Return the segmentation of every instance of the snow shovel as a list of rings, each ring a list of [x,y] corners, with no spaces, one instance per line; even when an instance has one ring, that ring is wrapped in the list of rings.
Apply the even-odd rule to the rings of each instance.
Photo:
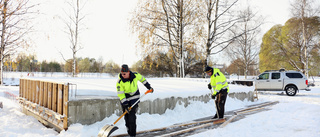
[[[216,103],[215,99],[214,102],[216,110],[217,117],[220,118],[219,115]],[[210,90],[211,92],[211,96],[213,94],[212,90]]]
[[[216,102],[214,99],[215,109],[216,107],[216,112],[218,119],[217,120],[213,121],[213,124],[217,124],[225,122],[225,118],[223,118],[219,119],[220,118],[219,115]],[[211,94],[213,94],[212,90],[210,90],[211,92]],[[218,95],[217,93],[216,95]]]
[[[114,126],[124,115],[128,113],[128,111],[129,111],[139,102],[141,98],[145,96],[147,94],[154,91],[152,90],[154,89],[149,89],[151,90],[147,90],[133,105],[129,107],[129,110],[124,112],[113,124],[109,125],[105,125],[99,132],[98,137],[109,137],[111,134],[112,133],[119,128],[116,126]]]
[[[215,109],[216,107],[216,113],[218,117],[218,119],[214,121],[213,120],[213,124],[217,124],[222,123],[226,121],[225,118],[221,118],[219,117],[219,113],[217,107],[217,105],[214,99]]]

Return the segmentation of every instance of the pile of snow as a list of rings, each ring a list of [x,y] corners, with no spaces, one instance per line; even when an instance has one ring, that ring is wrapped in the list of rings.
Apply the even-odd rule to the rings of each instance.
[[[197,137],[210,136],[281,136],[296,137],[305,136],[316,137],[320,136],[320,84],[316,84],[316,86],[311,88],[311,91],[300,91],[296,96],[290,97],[286,95],[277,94],[277,92],[265,92],[268,94],[259,94],[259,100],[254,102],[242,101],[235,99],[227,98],[226,107],[226,111],[229,111],[245,107],[245,106],[269,101],[279,101],[280,103],[270,107],[271,110],[250,115],[243,119],[229,124],[223,128],[214,129],[193,135]],[[21,112],[19,105],[13,100],[5,98],[5,92],[18,94],[19,87],[9,86],[2,86],[0,89],[0,102],[3,102],[4,109],[0,109],[0,136],[18,136],[47,137],[58,136],[63,137],[76,136],[81,137],[96,136],[101,128],[106,124],[111,124],[119,117],[115,115],[110,116],[99,122],[90,125],[72,124],[67,131],[62,131],[60,134],[51,129],[44,126],[31,116],[27,116]],[[161,115],[155,114],[150,115],[145,113],[137,116],[137,130],[139,131],[169,126],[173,124],[189,121],[195,119],[214,115],[215,109],[212,100],[207,103],[193,101],[184,109],[184,104],[178,105],[174,110],[167,110],[165,114]],[[170,96],[182,97],[206,94],[210,92],[207,88],[207,80],[202,81],[186,79],[162,78],[147,78],[155,90],[155,93],[147,95],[143,100],[152,100],[158,98],[164,98]],[[90,89],[91,93],[105,96],[110,95],[115,96],[115,86],[116,78],[77,78],[59,77],[60,80],[77,84],[79,94],[88,95],[86,91]],[[253,91],[253,88],[239,85],[230,85],[230,92],[246,92]],[[119,128],[114,134],[126,133],[126,130],[123,119],[116,124]],[[143,92],[147,89],[140,85],[140,91]],[[55,80],[55,78],[37,77],[38,78]],[[316,78],[316,82],[320,82],[320,78]]]

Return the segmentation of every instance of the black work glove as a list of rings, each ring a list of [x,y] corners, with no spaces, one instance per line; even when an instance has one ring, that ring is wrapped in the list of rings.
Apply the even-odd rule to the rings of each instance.
[[[123,104],[122,106],[125,111],[127,111],[128,115],[129,113],[129,108],[130,108],[128,104]]]
[[[212,87],[210,83],[208,85],[208,89],[210,89],[211,91]]]
[[[217,95],[211,95],[211,98],[214,99],[215,99],[215,96]]]

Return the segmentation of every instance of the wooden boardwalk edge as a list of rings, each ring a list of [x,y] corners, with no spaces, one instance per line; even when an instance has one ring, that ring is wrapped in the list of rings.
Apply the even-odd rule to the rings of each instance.
[[[236,119],[237,119],[237,116],[242,115],[248,115],[248,113],[253,112],[260,112],[260,111],[265,109],[266,111],[265,107],[273,105],[279,103],[278,101],[273,101],[275,102],[266,102],[258,104],[253,106],[249,106],[248,108],[240,109],[228,112],[234,114],[226,116],[225,114],[226,119],[222,121],[218,121],[214,122],[214,120],[210,119],[198,121],[193,121],[186,123],[179,124],[166,127],[159,128],[141,131],[137,132],[137,136],[157,136],[162,137],[175,136],[179,136],[184,135],[190,132],[197,131],[195,130],[206,128],[212,126],[214,126],[214,127],[211,128],[222,128],[224,127]],[[128,136],[128,134],[117,134],[119,135],[115,135],[112,137],[117,137]],[[159,132],[166,132],[163,134],[159,135]],[[179,127],[187,127],[185,128],[180,128],[179,130]],[[177,128],[175,132],[174,129]],[[213,125],[218,125],[216,126]],[[156,134],[151,134],[154,133]]]

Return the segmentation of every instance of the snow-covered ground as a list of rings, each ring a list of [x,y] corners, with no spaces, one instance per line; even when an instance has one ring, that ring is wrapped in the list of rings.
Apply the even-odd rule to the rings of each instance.
[[[242,108],[249,105],[270,101],[279,101],[280,103],[270,107],[271,110],[262,112],[247,116],[246,118],[229,124],[223,128],[214,129],[193,135],[197,137],[228,136],[248,136],[252,137],[261,136],[301,137],[299,136],[320,137],[320,78],[315,78],[315,87],[311,87],[311,91],[300,91],[296,96],[290,97],[284,94],[277,94],[280,92],[263,92],[266,94],[259,94],[259,100],[254,102],[242,101],[235,99],[227,98],[226,107],[226,111]],[[58,136],[63,137],[95,137],[101,128],[106,124],[111,124],[119,117],[115,115],[110,116],[99,122],[90,125],[72,124],[67,131],[63,131],[59,134],[52,129],[45,127],[34,118],[23,114],[18,104],[14,101],[5,97],[5,91],[17,95],[19,88],[14,86],[2,86],[0,89],[0,100],[3,104],[4,108],[0,110],[0,136],[9,137],[23,136],[28,137],[52,137]],[[165,114],[161,115],[155,114],[150,115],[145,113],[137,116],[138,131],[168,126],[174,124],[208,116],[212,116],[215,112],[213,100],[207,103],[199,102],[193,102],[185,109],[183,104],[178,106],[172,110],[167,110]],[[165,78],[146,78],[155,90],[155,93],[146,95],[142,100],[171,97],[171,96],[182,97],[207,94],[210,92],[207,88],[207,79],[187,79]],[[35,74],[36,79],[43,79],[77,84],[77,97],[91,94],[101,96],[116,96],[115,85],[117,79],[110,76],[92,74],[86,77],[76,78],[70,78],[63,74],[55,77],[44,77],[43,74]],[[6,81],[14,85],[21,77],[25,78],[28,73],[20,73],[18,74],[7,74]],[[230,85],[230,92],[246,92],[253,91],[253,87],[249,87],[237,85]],[[116,124],[119,128],[114,134],[126,133],[123,119]],[[147,90],[140,84],[140,92]]]

